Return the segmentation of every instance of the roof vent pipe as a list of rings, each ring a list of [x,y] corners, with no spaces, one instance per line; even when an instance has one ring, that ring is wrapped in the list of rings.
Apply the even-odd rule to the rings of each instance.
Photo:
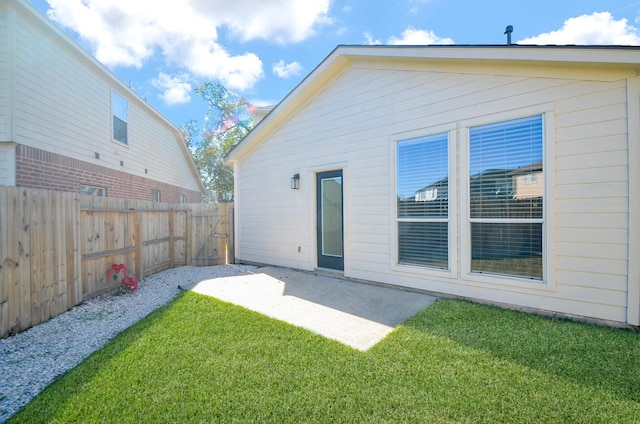
[[[512,45],[511,36],[511,35],[513,31],[513,27],[512,25],[508,25],[504,33],[505,34],[507,35],[507,45]]]

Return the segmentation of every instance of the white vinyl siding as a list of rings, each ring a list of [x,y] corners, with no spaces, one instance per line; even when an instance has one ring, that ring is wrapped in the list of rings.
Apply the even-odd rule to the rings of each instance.
[[[0,15],[0,142],[11,140],[10,115],[11,95],[10,85],[11,73],[11,53],[10,38],[12,21],[7,13],[5,16]]]
[[[315,255],[313,173],[340,167],[344,169],[345,209],[345,276],[497,302],[625,322],[626,313],[626,291],[628,214],[626,84],[623,70],[581,69],[576,75],[552,66],[533,67],[447,64],[433,71],[428,63],[370,63],[354,62],[327,84],[239,162],[237,197],[239,240],[238,259],[312,270],[316,266]],[[548,279],[552,283],[504,284],[498,277],[474,278],[461,265],[464,253],[458,250],[451,267],[461,271],[439,276],[414,268],[402,270],[393,263],[397,246],[395,224],[395,163],[390,158],[390,141],[399,141],[398,134],[416,132],[453,122],[471,128],[481,116],[486,123],[543,113],[550,137],[545,137],[545,182],[549,189],[547,231],[555,240],[546,246]],[[468,235],[466,220],[452,223],[456,247],[470,247],[463,239]],[[468,136],[461,128],[452,155],[460,167],[460,142]],[[301,176],[301,190],[289,190],[289,178],[298,171]],[[460,191],[449,206],[460,210]]]

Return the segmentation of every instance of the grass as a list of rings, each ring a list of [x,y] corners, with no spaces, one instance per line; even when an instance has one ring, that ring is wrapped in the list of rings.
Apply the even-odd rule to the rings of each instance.
[[[520,423],[559,422],[640,422],[640,335],[627,331],[552,320],[460,301],[442,300],[422,311],[369,351],[361,352],[293,326],[211,298],[187,292],[126,331],[47,388],[8,422],[12,423],[65,422],[238,422],[309,423],[462,422],[477,423],[516,422]]]

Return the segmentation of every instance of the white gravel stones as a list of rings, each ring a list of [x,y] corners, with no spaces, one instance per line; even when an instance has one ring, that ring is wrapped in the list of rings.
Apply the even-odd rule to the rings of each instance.
[[[52,319],[14,336],[0,340],[0,423],[4,422],[58,377],[77,365],[85,358],[104,345],[116,335],[137,322],[159,307],[169,302],[180,292],[179,285],[184,287],[202,280],[241,274],[254,267],[230,265],[208,267],[194,267],[188,266],[171,269],[153,275],[141,281],[137,292],[118,296],[107,294],[91,299]]]

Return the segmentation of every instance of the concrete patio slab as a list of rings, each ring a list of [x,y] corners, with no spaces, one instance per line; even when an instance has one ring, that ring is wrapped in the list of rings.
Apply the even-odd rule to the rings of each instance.
[[[434,302],[436,297],[425,294],[345,280],[335,277],[277,267],[261,267],[241,275],[201,281],[186,289],[220,299],[309,330],[357,349],[364,351],[372,347],[386,336],[397,326],[416,313]]]

